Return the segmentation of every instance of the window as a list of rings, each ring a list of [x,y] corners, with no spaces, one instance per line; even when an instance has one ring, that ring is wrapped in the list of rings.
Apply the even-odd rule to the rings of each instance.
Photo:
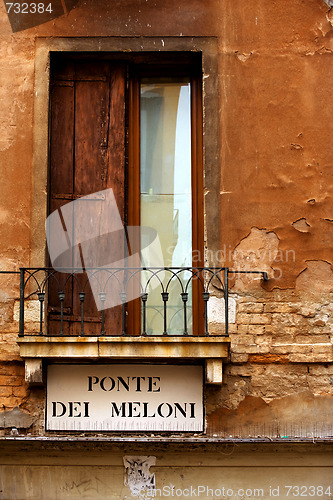
[[[113,189],[123,223],[128,226],[148,226],[157,230],[161,241],[165,267],[198,267],[203,265],[203,193],[202,148],[201,59],[198,53],[154,53],[118,55],[109,53],[98,60],[90,55],[52,56],[51,61],[51,95],[49,213],[69,202],[108,188]],[[66,294],[64,305],[64,334],[78,334],[81,327],[79,290],[85,275],[79,275],[70,282],[71,292]],[[188,334],[203,333],[202,316],[196,282],[188,271],[180,275],[184,282],[190,281],[188,289]],[[175,335],[183,333],[182,313],[183,307],[179,286],[174,280],[169,289],[167,333]],[[147,333],[156,335],[163,332],[161,290],[157,289],[149,294],[147,304]],[[86,334],[98,334],[101,320],[91,293],[87,288],[85,299]],[[141,300],[137,299],[127,303],[127,333],[139,334],[141,330]],[[118,306],[105,312],[105,330],[107,334],[116,335],[122,332],[122,307]],[[49,328],[51,333],[59,329],[59,311],[55,289],[49,292]],[[108,242],[110,250],[120,257],[118,241]],[[96,206],[96,213],[100,212],[103,200],[97,199],[88,201]],[[82,261],[82,255],[73,254],[73,267]]]
[[[191,83],[189,78],[151,77],[141,79],[140,87],[140,225],[151,227],[158,232],[162,247],[164,266],[173,268],[192,266],[192,206],[191,195],[192,191],[191,172]],[[168,289],[169,312],[167,330],[175,334],[183,334],[183,323],[182,304],[178,280],[174,279]],[[163,306],[161,302],[160,287],[158,286],[149,295],[147,302],[147,312],[148,334],[163,331]],[[190,321],[188,327],[189,332],[192,332],[191,312],[192,298],[192,283],[189,281],[188,294],[188,309]],[[191,276],[190,271],[178,275],[184,287]],[[165,288],[170,277],[169,273],[165,273],[163,281]]]

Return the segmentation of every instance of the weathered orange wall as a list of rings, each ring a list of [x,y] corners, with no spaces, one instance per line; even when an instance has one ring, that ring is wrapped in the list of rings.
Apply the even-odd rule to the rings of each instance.
[[[333,94],[331,87],[332,67],[332,18],[324,2],[260,2],[245,5],[240,2],[231,2],[228,21],[224,23],[224,35],[221,39],[222,153],[222,224],[221,241],[233,249],[242,239],[247,237],[253,227],[274,232],[279,240],[280,259],[271,266],[283,271],[281,279],[271,281],[269,287],[287,288],[294,287],[296,278],[307,266],[306,261],[322,260],[332,264],[333,225],[332,221],[333,155],[330,138],[333,125],[331,118]],[[288,251],[294,251],[295,258],[286,262]],[[318,269],[317,279],[323,277]],[[295,222],[301,220],[300,228]]]
[[[207,224],[220,225],[220,254],[211,256],[212,262],[218,265],[228,263],[232,268],[266,270],[271,278],[265,286],[246,278],[237,278],[233,286],[237,303],[236,323],[230,326],[232,363],[225,368],[225,383],[222,389],[211,389],[207,395],[207,409],[211,433],[248,432],[257,421],[267,430],[272,421],[290,422],[290,408],[306,408],[311,414],[321,396],[324,422],[328,422],[327,397],[333,394],[332,338],[333,250],[332,172],[333,154],[332,26],[332,12],[322,0],[255,0],[248,2],[238,0],[178,1],[158,0],[130,1],[80,0],[68,14],[43,25],[13,34],[2,2],[0,6],[1,104],[0,137],[1,166],[0,233],[0,269],[14,270],[30,264],[33,132],[35,41],[39,37],[143,36],[216,36],[219,43],[219,103],[220,137],[216,137],[221,150],[220,221],[207,220]],[[17,321],[14,316],[14,299],[18,298],[17,282],[7,276],[1,278],[0,300],[2,305],[0,358],[5,362],[0,371],[0,396],[6,409],[17,406],[42,416],[44,392],[39,389],[28,389],[23,382],[23,368],[16,343]],[[295,421],[300,422],[304,414],[294,413]],[[250,412],[254,416],[249,421],[243,418]],[[39,421],[36,432],[41,432]]]
[[[221,245],[230,250],[249,235],[252,227],[274,232],[278,236],[281,255],[289,250],[295,252],[295,262],[279,262],[274,265],[283,270],[283,279],[271,282],[269,287],[293,288],[297,275],[307,267],[307,260],[322,260],[332,264],[332,148],[330,142],[333,124],[330,118],[333,98],[331,89],[332,15],[324,1],[255,1],[245,4],[239,1],[167,2],[161,0],[136,2],[79,2],[69,13],[41,26],[13,34],[2,4],[0,29],[1,37],[2,97],[1,143],[3,176],[1,219],[10,223],[3,225],[1,258],[9,259],[8,268],[14,263],[28,264],[29,217],[31,172],[34,51],[35,38],[42,36],[219,36],[220,63],[221,177]],[[292,225],[301,219],[301,231]]]

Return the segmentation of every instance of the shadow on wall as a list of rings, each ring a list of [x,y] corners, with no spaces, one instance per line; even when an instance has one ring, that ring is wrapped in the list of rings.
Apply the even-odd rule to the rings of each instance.
[[[78,2],[78,0],[53,0],[49,2],[48,1],[32,3],[11,3],[5,2],[5,6],[13,33],[24,30],[40,25],[57,18],[65,14],[68,14]]]

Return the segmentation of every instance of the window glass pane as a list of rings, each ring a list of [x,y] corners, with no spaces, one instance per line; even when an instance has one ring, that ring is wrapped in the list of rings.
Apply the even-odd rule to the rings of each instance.
[[[159,235],[163,252],[165,266],[182,267],[192,265],[192,221],[191,198],[191,131],[190,86],[189,80],[181,79],[152,79],[142,79],[141,89],[141,225],[155,228]],[[182,290],[179,281],[174,279],[169,289],[168,312],[168,333],[173,334],[183,334],[183,304],[180,294]],[[149,294],[148,307],[148,333],[158,334],[163,332],[163,307],[160,288]],[[188,310],[188,326],[191,333],[191,289],[187,289],[189,293]],[[190,277],[190,272],[179,274],[184,284]],[[164,280],[165,284],[169,280],[170,274],[166,273]]]

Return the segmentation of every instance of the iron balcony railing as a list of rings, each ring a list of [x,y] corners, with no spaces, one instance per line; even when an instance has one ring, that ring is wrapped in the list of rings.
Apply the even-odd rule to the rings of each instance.
[[[229,277],[239,274],[260,275],[263,280],[267,280],[267,273],[259,271],[235,271],[225,267],[178,267],[148,268],[89,268],[84,271],[73,269],[54,270],[53,268],[20,268],[19,336],[31,335],[50,336],[74,335],[79,336],[102,336],[133,335],[128,326],[128,307],[130,300],[136,299],[140,312],[140,335],[185,335],[198,334],[193,328],[193,316],[201,314],[204,335],[209,335],[210,313],[209,302],[213,296],[223,302],[222,313],[224,317],[218,319],[224,326],[221,335],[228,336],[229,292]]]

